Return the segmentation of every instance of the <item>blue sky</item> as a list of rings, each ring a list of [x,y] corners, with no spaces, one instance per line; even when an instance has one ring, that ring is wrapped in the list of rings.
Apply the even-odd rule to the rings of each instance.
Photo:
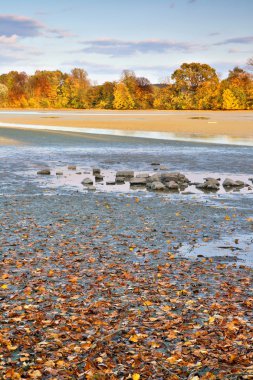
[[[27,0],[0,1],[0,73],[16,70],[31,73],[39,69],[59,69],[68,72],[74,67],[84,68],[93,82],[101,83],[106,80],[118,80],[123,69],[134,70],[137,75],[147,77],[154,83],[169,77],[172,72],[184,62],[196,62],[207,63],[213,66],[221,76],[226,75],[227,71],[237,65],[245,67],[247,60],[253,56],[253,0],[70,0],[45,0],[41,1]]]

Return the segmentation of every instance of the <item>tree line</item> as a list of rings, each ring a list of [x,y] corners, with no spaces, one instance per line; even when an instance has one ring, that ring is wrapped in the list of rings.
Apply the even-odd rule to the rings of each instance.
[[[28,75],[24,72],[13,71],[0,75],[0,107],[31,108],[40,108],[109,109],[125,110],[138,109],[185,110],[245,110],[253,110],[253,76],[251,72],[238,67],[229,71],[227,78],[220,80],[214,68],[206,64],[196,63],[184,63],[171,75],[171,79],[168,83],[152,84],[146,77],[137,77],[133,71],[124,70],[119,81],[106,82],[101,85],[92,85],[85,70],[78,68],[73,69],[69,74],[58,71],[36,71],[34,75]],[[249,62],[249,67],[253,67],[253,58]]]

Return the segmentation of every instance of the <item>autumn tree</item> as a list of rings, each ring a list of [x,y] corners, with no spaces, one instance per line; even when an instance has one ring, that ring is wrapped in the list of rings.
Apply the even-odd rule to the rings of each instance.
[[[128,88],[124,83],[121,82],[116,85],[114,93],[114,98],[113,105],[115,109],[121,110],[125,110],[129,109],[130,110],[135,108],[135,104],[133,99]]]
[[[74,68],[71,72],[71,73],[68,79],[69,101],[69,106],[73,107],[74,108],[88,108],[88,104],[86,95],[88,90],[90,86],[90,82],[88,78],[88,75],[86,71],[80,68]]]
[[[239,109],[239,104],[238,99],[234,96],[233,92],[229,89],[225,89],[222,95],[222,108],[225,110],[235,110]]]
[[[0,83],[0,104],[1,106],[5,106],[6,101],[8,97],[8,87],[5,85]]]
[[[7,74],[4,74],[0,76],[0,83],[4,84],[8,89],[8,97],[7,101],[9,106],[16,107],[25,107],[28,105],[27,100],[27,91],[28,75],[24,72],[23,72],[12,71]]]
[[[195,109],[199,107],[201,90],[203,87],[211,91],[213,91],[219,82],[218,76],[213,68],[206,64],[196,63],[183,63],[180,68],[175,71],[174,72],[171,77],[174,82],[174,86],[177,92],[178,100],[178,108],[187,109]],[[182,106],[180,107],[181,102]]]
[[[153,87],[148,79],[144,77],[137,77],[133,71],[129,70],[124,70],[121,77],[121,82],[124,83],[128,90],[135,104],[135,108],[142,109],[147,109],[152,108],[153,104]]]
[[[221,86],[221,90],[222,92],[228,88],[233,95],[236,100],[237,104],[237,109],[253,109],[253,85],[252,76],[247,72],[243,69],[238,67],[233,68],[235,69],[229,71],[229,75],[226,79],[222,81]]]

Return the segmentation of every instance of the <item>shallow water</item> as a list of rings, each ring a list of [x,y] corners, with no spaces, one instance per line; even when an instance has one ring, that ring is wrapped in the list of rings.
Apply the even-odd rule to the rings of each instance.
[[[168,171],[182,171],[191,181],[202,182],[203,178],[210,176],[223,179],[229,177],[246,181],[253,176],[253,148],[244,146],[195,143],[191,142],[158,140],[126,137],[47,131],[0,128],[0,137],[17,141],[16,145],[6,145],[0,147],[0,202],[10,198],[14,200],[39,195],[57,195],[72,196],[78,194],[88,196],[81,182],[85,177],[92,177],[91,171],[92,167],[99,167],[109,181],[114,178],[116,170],[131,169],[137,173],[141,172],[156,173],[160,171],[159,166],[150,165],[156,161],[166,167]],[[150,204],[156,204],[167,200],[179,206],[183,201],[187,210],[192,205],[197,203],[205,215],[202,220],[204,224],[211,210],[225,209],[229,212],[239,212],[242,216],[236,220],[236,232],[241,234],[246,225],[250,228],[249,224],[244,220],[249,217],[253,217],[252,210],[253,193],[245,188],[237,192],[232,191],[227,193],[223,188],[217,193],[204,193],[192,186],[188,187],[185,195],[172,193],[160,194],[148,192],[143,189],[131,189],[128,184],[106,186],[104,182],[96,183],[97,190],[96,196],[108,195],[114,197],[124,196],[146,198],[150,198]],[[245,263],[244,252],[247,257],[247,265],[252,266],[251,252],[252,240],[249,245],[244,245],[240,256]],[[52,172],[52,176],[38,176],[37,171],[48,166]],[[227,255],[226,250],[218,250],[214,242],[210,247],[210,252],[215,252],[223,257]],[[185,253],[191,258],[191,245],[185,244]],[[68,170],[68,165],[76,165],[76,171]],[[201,244],[199,249],[196,245],[197,253],[194,257],[202,253]],[[56,171],[63,171],[63,176],[56,176]],[[212,228],[212,224],[208,221],[207,229]],[[199,220],[199,216],[194,214],[193,219]]]

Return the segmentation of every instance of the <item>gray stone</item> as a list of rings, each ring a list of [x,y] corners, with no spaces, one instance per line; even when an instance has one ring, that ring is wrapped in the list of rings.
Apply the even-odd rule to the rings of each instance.
[[[217,185],[219,185],[219,179],[217,179],[210,177],[206,177],[208,178],[204,178],[206,182],[213,183]]]
[[[163,170],[167,170],[169,169],[165,166],[162,165],[158,168],[163,171]]]
[[[188,183],[190,182],[188,178],[184,175],[178,172],[174,172],[176,173],[162,173],[161,176],[161,180],[163,183],[166,182],[174,181],[178,183]]]
[[[166,183],[166,187],[171,190],[178,190],[179,188],[178,182],[177,184],[175,181],[171,181]]]
[[[58,176],[62,176],[63,174],[63,172],[56,172],[57,177]]]
[[[43,169],[41,170],[40,170],[36,173],[39,175],[50,175],[51,173],[50,169]]]
[[[76,170],[76,165],[69,165],[68,168],[68,170]]]
[[[226,178],[223,182],[223,187],[243,187],[245,185],[243,181],[235,181],[229,178]]]
[[[92,172],[94,176],[99,175],[101,174],[101,170],[98,168],[93,168]]]
[[[245,186],[245,183],[244,182],[240,180],[236,180],[235,182],[236,186],[241,187]]]
[[[157,182],[161,182],[161,175],[157,174],[155,174],[151,175],[151,176],[147,178],[147,183]]]
[[[139,186],[137,185],[145,186],[147,182],[147,179],[145,178],[140,178],[134,177],[136,178],[131,178],[130,181],[129,180],[131,186]]]
[[[92,185],[89,185],[85,188],[90,191],[95,191],[96,189],[96,187]]]
[[[93,180],[90,178],[87,178],[83,179],[83,181],[81,183],[86,186],[87,185],[93,185]]]
[[[115,181],[108,181],[107,180],[106,185],[115,185],[116,184]]]
[[[156,162],[152,162],[151,165],[154,166],[160,166],[160,163]]]
[[[136,175],[136,178],[148,178],[149,176],[149,174],[147,173],[140,173]]]
[[[164,191],[166,188],[164,184],[158,181],[154,181],[156,182],[152,182],[150,188],[151,190],[156,191]]]
[[[130,178],[134,177],[134,171],[129,171],[125,170],[127,171],[120,171],[116,172],[116,177],[119,177]]]
[[[115,182],[120,184],[121,182],[121,184],[124,183],[125,183],[125,177],[116,177],[115,181],[117,181]]]
[[[95,180],[98,181],[102,181],[104,177],[102,176],[104,175],[99,174],[95,174]]]
[[[215,180],[217,179],[210,178],[209,179],[204,182],[205,183],[200,183],[196,185],[196,188],[200,189],[211,190],[215,190],[215,191],[219,190],[219,181]]]

